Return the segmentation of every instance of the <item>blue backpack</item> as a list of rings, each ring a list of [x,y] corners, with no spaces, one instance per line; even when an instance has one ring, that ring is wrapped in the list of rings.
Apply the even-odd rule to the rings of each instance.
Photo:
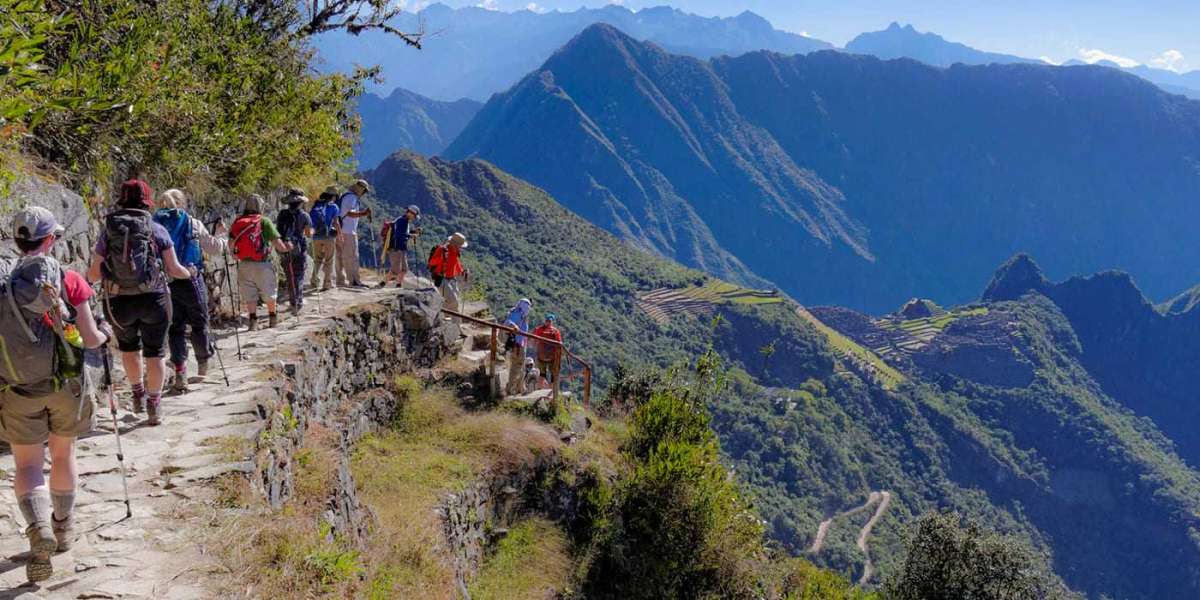
[[[330,201],[326,200],[324,201],[318,201],[310,210],[310,218],[314,234],[313,235],[314,239],[327,239],[334,236],[333,223],[340,213],[337,205]]]
[[[200,266],[203,261],[203,255],[199,243],[192,226],[192,220],[186,212],[178,209],[159,209],[154,215],[154,220],[166,229],[172,241],[177,258],[181,265],[188,266]]]

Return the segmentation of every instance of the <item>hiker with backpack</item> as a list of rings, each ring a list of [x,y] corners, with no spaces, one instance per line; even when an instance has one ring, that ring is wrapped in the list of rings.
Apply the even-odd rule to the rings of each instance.
[[[0,288],[0,338],[5,367],[0,372],[0,437],[10,445],[15,466],[13,486],[19,509],[28,525],[25,531],[30,547],[25,570],[30,583],[46,580],[52,575],[51,553],[69,550],[75,541],[74,508],[78,471],[75,454],[75,438],[94,429],[97,415],[82,378],[82,348],[97,348],[105,344],[113,333],[93,316],[89,303],[94,291],[80,274],[64,269],[51,255],[51,248],[64,232],[49,209],[28,206],[14,216],[11,232],[21,258],[4,265]],[[43,473],[47,445],[51,459],[49,486]],[[67,321],[74,314],[74,323]]]
[[[460,281],[469,279],[470,275],[469,270],[465,269],[461,261],[461,250],[468,247],[467,238],[461,233],[453,233],[444,243],[434,247],[428,261],[428,266],[435,284],[439,289],[443,298],[445,308],[455,311],[459,310],[461,299]],[[455,322],[459,319],[451,317]]]
[[[132,389],[132,408],[135,413],[146,412],[148,425],[155,426],[161,422],[160,404],[166,373],[164,351],[172,310],[168,278],[190,280],[198,271],[195,267],[186,268],[177,260],[172,239],[166,229],[152,219],[153,192],[147,183],[137,178],[122,183],[116,210],[106,216],[92,255],[87,279],[101,283],[109,319],[113,324],[125,372]]]
[[[310,215],[302,210],[309,200],[299,188],[293,188],[284,200],[285,206],[277,215],[276,227],[281,237],[291,246],[291,250],[281,258],[285,277],[289,283],[291,310],[294,315],[300,314],[303,304],[303,295],[304,277],[307,255],[307,240],[314,234]]]
[[[508,335],[504,345],[507,352],[509,378],[507,382],[505,391],[507,395],[521,395],[525,393],[525,375],[524,371],[525,359],[525,349],[528,339],[524,336],[518,335],[514,332],[528,332],[530,323],[531,300],[523,298],[510,310],[503,323],[514,331]]]
[[[260,301],[266,305],[268,313],[268,327],[274,327],[278,322],[276,301],[278,280],[270,255],[271,246],[282,255],[291,251],[291,245],[282,239],[272,221],[262,215],[263,197],[253,193],[245,200],[242,215],[235,220],[230,229],[229,235],[238,263],[238,275],[239,295],[248,315],[249,331],[257,329],[257,306]]]
[[[421,233],[420,227],[414,227],[413,223],[419,219],[420,213],[419,207],[411,204],[400,217],[385,224],[382,235],[383,245],[389,264],[389,270],[378,287],[385,287],[391,278],[395,278],[397,288],[402,288],[405,277],[409,270],[408,253],[408,245],[410,240]]]
[[[314,266],[310,287],[317,289],[319,277],[324,277],[319,291],[327,291],[332,287],[336,252],[336,241],[339,228],[340,210],[336,203],[338,196],[336,187],[330,185],[319,197],[309,212],[310,221],[312,229],[312,239]]]
[[[361,199],[370,192],[369,183],[360,179],[350,186],[349,191],[341,196],[338,201],[339,207],[340,225],[337,237],[337,253],[336,270],[338,287],[345,287],[349,285],[353,287],[365,287],[360,278],[359,271],[358,220],[363,217],[370,217],[372,212],[369,207],[361,208]]]
[[[169,189],[161,194],[162,207],[154,213],[154,220],[166,229],[172,240],[178,261],[186,268],[195,268],[195,275],[186,280],[177,279],[170,282],[171,318],[168,333],[169,361],[173,367],[173,376],[170,386],[175,393],[186,393],[188,389],[188,376],[186,367],[188,355],[188,331],[190,326],[190,340],[195,353],[198,377],[207,377],[209,359],[213,353],[213,343],[210,336],[210,319],[208,289],[205,279],[205,256],[220,256],[227,246],[222,236],[224,227],[219,221],[211,235],[202,222],[187,212],[187,198],[180,189]]]

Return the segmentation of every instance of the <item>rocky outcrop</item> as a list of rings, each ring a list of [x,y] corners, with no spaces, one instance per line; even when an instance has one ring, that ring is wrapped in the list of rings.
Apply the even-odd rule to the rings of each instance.
[[[0,226],[6,233],[9,229],[11,216],[22,207],[30,205],[45,207],[54,213],[58,221],[65,229],[64,237],[55,247],[55,256],[64,263],[79,268],[85,267],[90,254],[93,236],[88,210],[82,197],[61,185],[36,175],[17,177],[7,190],[7,197],[0,193],[0,199],[5,200],[0,205]],[[16,258],[16,248],[10,243],[0,244],[0,258]]]
[[[279,507],[293,494],[295,455],[304,442],[306,433],[315,425],[335,433],[339,459],[336,486],[325,516],[334,532],[356,542],[364,538],[369,516],[358,498],[348,463],[351,448],[363,435],[393,420],[402,399],[397,397],[388,384],[399,374],[422,371],[455,351],[459,336],[458,326],[438,318],[442,298],[433,290],[403,290],[381,303],[355,308],[330,320],[330,324],[294,355],[282,359],[273,382],[274,400],[261,403],[268,422],[258,437],[253,482],[273,507]]]

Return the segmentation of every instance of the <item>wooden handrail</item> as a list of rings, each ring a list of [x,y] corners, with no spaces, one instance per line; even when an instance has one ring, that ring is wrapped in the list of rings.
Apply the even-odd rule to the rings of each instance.
[[[593,369],[589,363],[570,351],[563,342],[520,330],[515,327],[510,327],[503,324],[475,317],[456,311],[441,307],[440,312],[484,326],[491,328],[492,334],[490,353],[491,361],[495,363],[497,352],[496,333],[501,330],[511,334],[533,339],[556,346],[562,349],[567,357],[579,363],[584,368],[584,379],[583,402],[585,407],[590,406],[592,373]],[[560,378],[556,375],[556,381]]]

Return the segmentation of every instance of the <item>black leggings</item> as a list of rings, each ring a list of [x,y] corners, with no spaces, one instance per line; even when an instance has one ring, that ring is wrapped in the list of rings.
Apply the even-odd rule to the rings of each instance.
[[[202,271],[197,276],[187,280],[174,280],[170,284],[172,307],[172,316],[168,333],[171,363],[177,365],[185,363],[188,357],[188,330],[190,325],[190,339],[198,362],[211,357],[211,347],[209,321],[208,293]]]

